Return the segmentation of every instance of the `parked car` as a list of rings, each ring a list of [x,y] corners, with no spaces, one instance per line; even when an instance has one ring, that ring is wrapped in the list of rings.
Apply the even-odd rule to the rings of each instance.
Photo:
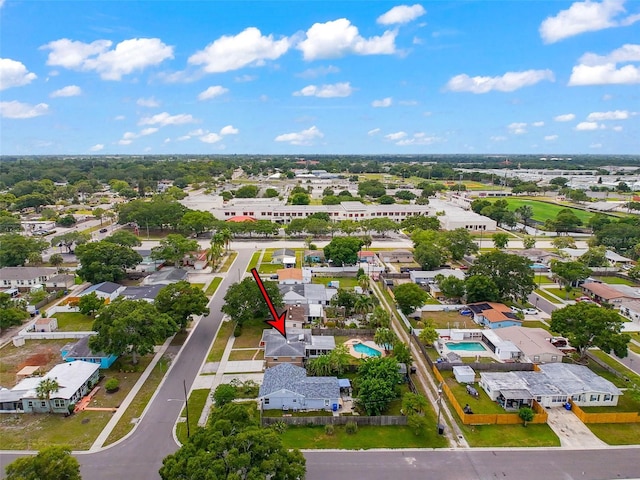
[[[463,309],[459,311],[460,315],[473,315],[473,312],[469,309]]]
[[[107,228],[103,228],[99,230],[99,233],[107,233],[108,229],[107,231]]]
[[[539,311],[535,308],[525,308],[523,311],[523,313],[530,315],[535,315],[539,313]]]

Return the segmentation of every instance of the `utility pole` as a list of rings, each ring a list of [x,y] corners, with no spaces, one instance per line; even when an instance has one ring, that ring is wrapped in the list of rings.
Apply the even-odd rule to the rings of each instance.
[[[189,439],[190,435],[189,414],[189,412],[188,399],[186,385],[186,381],[187,380],[183,379],[183,383],[185,402],[186,417],[187,429],[187,436]]]

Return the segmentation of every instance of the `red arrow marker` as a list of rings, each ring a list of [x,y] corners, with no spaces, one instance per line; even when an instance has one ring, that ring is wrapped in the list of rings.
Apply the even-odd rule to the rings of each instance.
[[[279,316],[272,302],[256,269],[252,267],[251,272],[256,282],[274,320],[266,320],[265,322],[274,328],[286,338],[286,327],[285,325],[286,311]]]

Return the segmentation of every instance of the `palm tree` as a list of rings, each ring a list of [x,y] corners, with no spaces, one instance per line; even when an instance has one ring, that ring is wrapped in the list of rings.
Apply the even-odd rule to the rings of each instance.
[[[397,340],[395,333],[388,328],[378,328],[374,336],[374,342],[378,345],[382,346],[387,354]]]
[[[373,301],[368,295],[360,295],[355,299],[354,310],[355,312],[362,315],[362,320],[365,321],[366,314],[372,311],[374,306]]]
[[[359,286],[364,290],[362,291],[367,291],[369,290],[370,282],[369,276],[365,274],[358,276],[357,279]]]
[[[51,255],[49,259],[49,263],[57,269],[57,273],[59,273],[59,267],[64,263],[64,259],[62,255],[58,253],[56,253]]]
[[[225,228],[221,230],[217,233],[220,233],[227,252],[229,251],[230,240],[231,241],[233,237],[231,230],[227,228]]]
[[[214,270],[217,266],[219,261],[222,254],[222,246],[216,243],[212,242],[211,246],[207,254],[207,260]]]
[[[43,400],[46,399],[49,412],[51,411],[50,397],[52,393],[56,393],[60,388],[60,386],[56,379],[46,378],[40,382],[36,388],[36,393],[39,399]]]

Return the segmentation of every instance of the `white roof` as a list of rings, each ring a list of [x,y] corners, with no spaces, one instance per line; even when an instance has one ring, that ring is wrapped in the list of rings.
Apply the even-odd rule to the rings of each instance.
[[[80,388],[99,368],[99,364],[82,361],[73,361],[54,366],[48,373],[41,377],[35,377],[27,378],[18,383],[12,390],[15,391],[25,391],[23,398],[37,398],[36,389],[42,380],[47,379],[56,379],[61,388],[58,391],[51,394],[51,398],[71,399]]]

